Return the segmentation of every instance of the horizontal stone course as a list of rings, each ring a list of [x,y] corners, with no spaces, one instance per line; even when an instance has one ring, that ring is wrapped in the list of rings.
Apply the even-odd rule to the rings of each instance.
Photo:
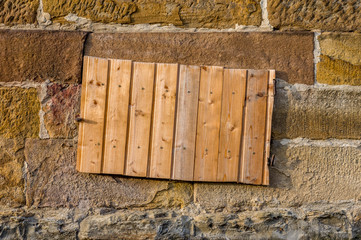
[[[268,15],[270,23],[272,26],[278,29],[308,29],[306,30],[319,29],[329,31],[361,31],[361,8],[358,0],[338,0],[334,1],[312,0],[300,0],[296,1],[292,0],[268,0]]]
[[[344,139],[361,139],[361,113],[360,109],[361,103],[361,87],[337,86],[319,86],[293,85],[286,84],[281,81],[277,81],[277,89],[275,97],[274,109],[272,125],[272,139],[281,139],[286,138],[291,139],[299,137],[313,139],[327,139],[331,138]]]
[[[135,24],[143,24],[145,23],[156,24],[160,23],[166,25],[170,24],[178,26],[193,27],[220,28],[233,28],[236,24],[241,25],[260,25],[262,20],[260,2],[259,0],[222,0],[224,1],[212,0],[201,1],[191,0],[182,1],[180,0],[159,0],[147,1],[149,0],[113,1],[109,0],[101,1],[84,0],[76,1],[65,1],[43,0],[44,11],[50,14],[53,21],[64,23],[66,22],[65,16],[71,13],[91,20],[95,22],[110,23]]]
[[[320,61],[317,65],[317,81],[321,83],[337,85],[345,84],[350,85],[361,85],[361,34],[355,33],[323,33],[318,38],[320,44],[321,52]]]
[[[189,183],[180,183],[132,178],[125,178],[109,175],[100,175],[80,173],[76,171],[76,143],[72,140],[36,140],[28,139],[25,145],[25,156],[27,165],[26,194],[27,205],[37,207],[50,207],[54,208],[61,207],[77,206],[84,207],[111,207],[115,208],[136,207],[148,208],[165,207],[180,207],[185,205],[191,201],[193,188]]]
[[[41,82],[45,80],[67,82],[79,82],[81,77],[83,45],[87,33],[81,32],[51,31],[33,30],[0,30],[0,82],[11,82],[32,81]]]
[[[215,65],[233,68],[264,69],[277,69],[277,77],[292,83],[314,84],[313,41],[313,33],[281,33],[269,32],[265,33],[253,32],[242,32],[238,33],[126,33],[122,34],[102,33],[91,33],[86,41],[85,55],[108,58],[129,59],[137,61],[152,62],[177,63],[193,65]]]
[[[37,91],[35,88],[25,89],[16,87],[12,88],[8,87],[0,87],[0,136],[4,138],[37,138],[39,133],[39,127],[40,121],[39,119],[40,103],[38,99]]]

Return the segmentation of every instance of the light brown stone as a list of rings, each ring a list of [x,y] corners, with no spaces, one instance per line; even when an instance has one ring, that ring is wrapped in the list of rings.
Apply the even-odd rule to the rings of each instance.
[[[46,207],[80,206],[85,208],[96,207],[109,207],[120,208],[131,207],[142,208],[179,207],[187,204],[192,198],[192,186],[188,183],[179,184],[166,181],[160,181],[132,178],[128,178],[109,175],[100,175],[80,173],[76,171],[76,144],[71,140],[57,140],[26,140],[25,153],[27,166],[26,197],[28,206]]]
[[[344,139],[361,139],[361,113],[360,109],[361,103],[361,89],[358,87],[349,87],[345,86],[335,87],[320,87],[300,85],[289,85],[278,81],[277,84],[278,85],[275,98],[272,128],[272,135],[273,139],[280,139],[287,138],[291,139],[300,137],[312,139],[327,139],[331,138]]]
[[[241,32],[239,33],[135,33],[113,34],[106,33],[102,34],[90,34],[86,42],[85,55],[108,58],[129,59],[137,61],[190,64],[199,65],[215,65],[233,68],[264,69],[277,69],[277,77],[292,83],[314,84],[313,41],[313,33],[277,33]]]
[[[36,18],[37,10],[39,5],[39,1],[35,0],[3,0],[1,1],[0,2],[0,23],[3,23],[7,25],[24,24],[32,24],[36,23]]]
[[[25,204],[24,187],[23,169],[24,163],[24,152],[23,154],[24,141],[20,139],[16,140],[10,139],[4,139],[0,138],[0,204],[13,207],[18,207]]]
[[[320,61],[317,65],[317,81],[321,83],[337,85],[343,84],[352,85],[361,85],[361,34],[352,33],[323,33],[318,38],[320,43],[321,51]]]
[[[0,88],[0,136],[7,138],[14,138],[18,137],[29,138],[37,138],[39,133],[39,118],[40,104],[38,100],[37,94],[37,90],[33,88],[29,89],[25,89],[19,88],[13,87],[15,88]]]
[[[330,31],[361,31],[361,8],[358,0],[338,0],[334,1],[312,0],[300,0],[296,1],[292,0],[268,0],[268,15],[271,25],[278,29],[305,29],[309,30],[314,29],[318,29]]]
[[[51,139],[52,138],[74,138],[77,134],[77,125],[75,121],[76,116],[79,115],[80,105],[80,101],[81,85],[71,85],[52,83],[47,88],[47,93],[43,102],[44,120],[45,127]]]
[[[270,167],[270,186],[268,187],[237,184],[216,184],[196,183],[194,187],[195,189],[195,203],[199,204],[202,208],[220,211],[225,210],[230,212],[241,211],[253,211],[265,208],[299,207],[300,206],[320,201],[325,202],[334,202],[348,200],[361,200],[361,185],[359,184],[361,180],[361,149],[355,144],[349,143],[345,140],[344,142],[333,141],[309,141],[300,139],[291,141],[286,140],[280,141],[274,141],[270,152],[275,155],[275,165]]]
[[[86,33],[82,32],[48,31],[1,30],[0,30],[0,82],[29,81],[44,81],[48,79],[52,81],[73,82],[79,82],[81,77],[83,44],[85,39]]]
[[[155,24],[159,23],[165,25],[172,24],[177,26],[192,27],[221,28],[233,28],[236,24],[241,25],[260,25],[262,20],[260,2],[259,0],[226,0],[222,1],[214,0],[199,1],[193,0],[188,0],[184,1],[178,0],[155,0],[151,1],[145,0],[129,1],[123,0],[113,1],[109,0],[101,1],[82,0],[78,1],[65,1],[43,0],[44,11],[50,13],[53,21],[63,23],[67,21],[63,18],[70,13],[77,14],[78,16],[88,18],[95,22],[110,23],[137,24],[142,24],[146,23]]]

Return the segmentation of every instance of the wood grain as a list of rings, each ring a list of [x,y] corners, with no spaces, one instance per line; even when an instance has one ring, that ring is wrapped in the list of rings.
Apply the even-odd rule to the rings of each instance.
[[[111,59],[110,64],[108,98],[107,115],[106,124],[105,139],[103,173],[114,174],[124,174],[124,169],[126,148],[126,141],[128,116],[129,94],[132,66],[132,61],[126,60],[119,60]]]
[[[156,80],[155,84],[153,122],[152,127],[150,156],[149,165],[150,163],[149,172],[149,177],[158,178],[171,178],[172,156],[173,142],[176,101],[178,70],[178,64],[157,64]]]
[[[265,148],[264,165],[263,176],[263,180],[262,184],[265,185],[269,185],[269,172],[268,159],[270,156],[271,131],[272,121],[272,117],[274,101],[274,96],[275,90],[274,81],[276,77],[276,73],[275,70],[269,70],[268,89],[267,109],[266,130]]]
[[[252,184],[262,184],[262,180],[264,163],[265,134],[266,126],[267,93],[268,77],[268,71],[264,70],[248,70],[248,76],[246,102],[244,120],[244,130],[242,148],[242,154],[240,174],[240,182]]]
[[[223,67],[216,67],[213,66],[209,67],[201,67],[199,101],[197,127],[196,146],[196,151],[194,173],[194,181],[217,181],[217,165],[219,141],[220,122],[221,110],[222,89],[223,77]]]
[[[189,181],[193,180],[196,135],[198,104],[199,87],[200,77],[200,67],[196,66],[192,66],[180,65],[178,87],[177,106],[176,121],[175,132],[172,179],[183,180]]]
[[[238,180],[240,147],[242,131],[242,121],[245,96],[247,71],[238,69],[224,69],[224,76],[222,100],[221,127],[220,132],[220,140],[218,162],[217,181],[230,182],[237,182]]]
[[[126,165],[126,175],[133,176],[140,176],[144,177],[147,175],[148,157],[150,135],[153,92],[155,69],[155,63],[143,63],[135,62],[133,65],[132,91],[131,92],[129,118],[129,128]]]
[[[108,62],[109,60],[91,57],[86,57],[84,62],[86,65],[84,69],[85,70],[83,82],[83,89],[81,118],[84,120],[80,124],[78,152],[78,159],[80,162],[79,171],[91,173],[100,173],[101,171],[103,154],[103,145],[104,123],[107,90]]]

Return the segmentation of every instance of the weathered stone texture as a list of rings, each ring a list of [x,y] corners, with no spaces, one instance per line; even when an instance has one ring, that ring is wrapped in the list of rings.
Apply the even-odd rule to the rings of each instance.
[[[320,201],[325,202],[331,202],[354,199],[361,202],[361,185],[359,184],[361,180],[361,150],[359,146],[355,145],[350,145],[346,140],[343,144],[336,140],[324,141],[309,141],[300,139],[288,141],[284,140],[280,142],[275,140],[270,152],[275,155],[276,162],[274,167],[270,167],[270,187],[255,186],[236,184],[217,184],[195,183],[194,188],[195,203],[200,205],[201,209],[207,209],[210,211],[219,211],[226,210],[230,212],[259,210],[265,207],[272,207],[276,208],[285,207],[295,207]],[[361,144],[359,140],[357,145]]]
[[[75,117],[79,114],[80,106],[80,99],[81,85],[71,85],[52,83],[47,88],[47,94],[43,102],[44,120],[45,126],[49,134],[50,138],[74,138],[77,134],[77,124],[75,124]]]
[[[318,38],[320,43],[321,51],[320,61],[317,65],[317,81],[321,83],[338,85],[342,84],[353,85],[361,85],[361,34],[339,33],[323,33]]]
[[[25,155],[28,168],[26,187],[27,206],[46,207],[81,206],[84,207],[112,207],[116,208],[129,207],[149,208],[183,206],[192,200],[192,185],[188,183],[176,183],[165,181],[160,181],[131,178],[126,178],[108,175],[96,175],[79,173],[75,170],[76,160],[76,144],[71,140],[26,140]]]
[[[278,80],[277,85],[278,85],[275,100],[272,128],[272,135],[273,139],[294,138],[300,137],[312,139],[327,139],[331,138],[346,139],[361,139],[361,113],[360,109],[361,103],[361,89],[358,87],[349,87],[345,86],[335,87],[318,87],[302,85],[287,85]]]
[[[37,10],[39,5],[39,1],[37,0],[1,0],[0,3],[0,23],[3,23],[7,25],[22,24],[31,24],[36,23],[36,18]]]
[[[44,31],[30,31],[0,30],[0,82],[27,81],[44,81],[48,79],[52,81],[72,82],[76,82],[80,81],[81,74],[83,46],[86,34],[83,32]]]
[[[1,137],[0,142],[0,204],[15,207],[25,204],[24,187],[23,169],[24,163],[24,156],[23,151],[24,145],[24,141],[20,139],[16,140],[10,139],[2,139]]]
[[[178,0],[159,0],[147,1],[149,0],[113,1],[110,0],[100,1],[83,0],[79,1],[65,1],[43,0],[44,11],[50,13],[54,22],[65,22],[64,17],[70,13],[76,14],[81,17],[84,17],[96,22],[111,23],[136,24],[141,24],[148,23],[153,24],[157,23],[164,24],[172,24],[177,26],[194,27],[219,28],[233,28],[236,24],[241,25],[260,25],[262,20],[260,2],[259,0],[227,0],[223,1],[213,0],[201,0],[203,1],[189,0],[184,1]]]
[[[313,33],[274,33],[244,32],[242,33],[147,33],[103,34],[90,34],[86,43],[85,54],[98,57],[125,59],[131,59],[137,61],[190,64],[199,65],[217,65],[232,68],[267,69],[277,69],[277,77],[292,83],[314,84],[313,41]]]
[[[107,208],[100,208],[91,210],[62,208],[57,210],[45,209],[1,209],[0,218],[1,231],[0,235],[1,239],[135,239],[208,239],[212,240],[237,239],[357,239],[361,238],[357,214],[361,209],[361,202],[349,201],[351,202],[329,204],[321,203],[299,207],[278,209],[266,208],[261,210],[232,213],[226,212],[208,212],[200,211],[194,204],[184,209],[158,209],[139,211],[130,209],[118,210]]]
[[[309,30],[314,29],[318,29],[332,31],[361,31],[361,18],[359,17],[361,14],[361,6],[358,0],[338,0],[334,1],[312,0],[300,0],[296,1],[292,0],[268,0],[268,14],[271,25],[279,29],[305,29]]]
[[[29,138],[34,138],[38,137],[39,131],[39,116],[40,104],[38,100],[37,94],[37,90],[33,88],[32,89],[12,88],[0,88],[0,136],[7,138],[14,138],[18,137]]]

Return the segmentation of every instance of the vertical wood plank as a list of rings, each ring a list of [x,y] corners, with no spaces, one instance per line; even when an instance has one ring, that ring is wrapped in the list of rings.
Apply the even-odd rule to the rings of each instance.
[[[222,103],[221,123],[219,152],[218,163],[217,181],[230,182],[238,182],[239,160],[240,149],[242,130],[242,120],[245,96],[247,71],[238,69],[225,69],[224,72]]]
[[[274,102],[274,90],[275,92],[274,79],[276,78],[276,74],[275,70],[270,70],[269,74],[268,85],[268,97],[267,102],[266,131],[265,148],[264,165],[263,176],[263,180],[262,184],[265,185],[269,185],[269,172],[268,159],[270,156],[271,131],[272,119],[273,108]]]
[[[105,139],[103,173],[114,174],[124,174],[125,153],[128,116],[129,96],[129,91],[131,78],[132,62],[128,60],[121,60],[111,59],[110,64],[108,98],[107,115],[106,124]]]
[[[155,178],[171,178],[172,149],[173,141],[176,100],[177,83],[178,75],[178,64],[157,64],[157,68],[155,84],[154,100],[153,121],[152,127],[151,140],[149,176]]]
[[[101,172],[103,152],[103,146],[104,122],[106,102],[106,94],[108,75],[108,61],[109,60],[91,57],[87,57],[84,63],[86,64],[83,82],[83,94],[82,98],[83,105],[81,111],[81,118],[84,119],[80,124],[79,133],[78,158],[80,162],[79,170],[82,172],[97,173]]]
[[[172,179],[189,181],[193,180],[194,160],[195,154],[196,130],[197,124],[198,102],[200,71],[200,67],[196,66],[192,66],[180,65],[178,86],[177,107],[175,131],[174,150],[173,160]]]
[[[133,65],[133,75],[132,88],[130,100],[129,122],[128,127],[129,128],[126,167],[126,175],[135,176],[140,176],[145,177],[147,174],[147,170],[149,145],[151,124],[151,119],[153,96],[153,90],[155,70],[155,63],[145,63],[135,62]]]
[[[216,181],[217,177],[217,165],[219,141],[221,107],[223,72],[223,67],[201,67],[199,101],[197,125],[196,148],[194,175],[194,181]]]
[[[248,75],[245,112],[244,121],[244,131],[242,147],[242,152],[240,182],[252,184],[262,184],[262,180],[264,163],[264,156],[266,121],[267,97],[268,71],[264,70],[249,70]]]

